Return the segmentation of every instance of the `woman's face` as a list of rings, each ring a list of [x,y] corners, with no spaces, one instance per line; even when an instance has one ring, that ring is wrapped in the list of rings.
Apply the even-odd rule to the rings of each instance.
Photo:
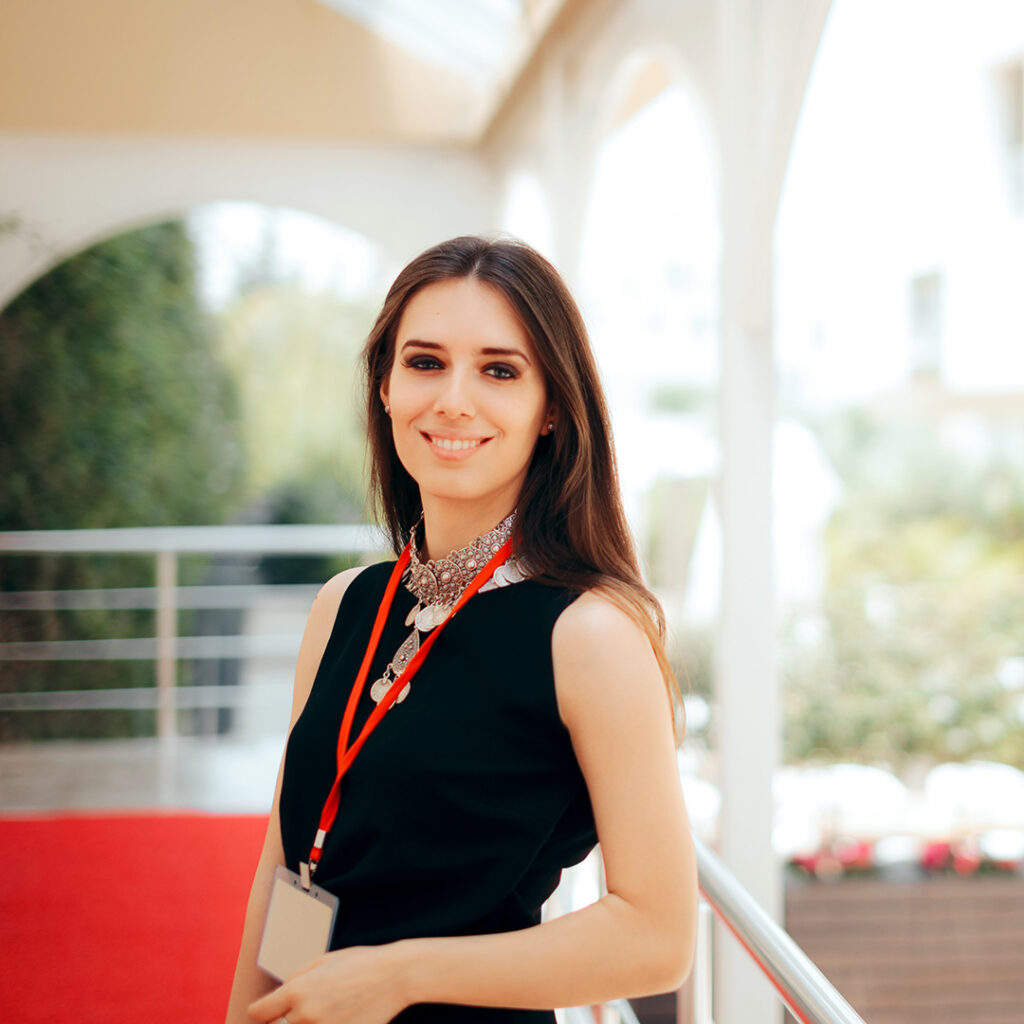
[[[396,451],[404,467],[418,483],[425,509],[437,501],[471,504],[473,516],[501,518],[516,505],[538,437],[545,433],[552,413],[544,379],[531,341],[501,293],[471,277],[436,282],[419,290],[408,303],[398,324],[392,370],[381,389],[381,398],[389,406]]]

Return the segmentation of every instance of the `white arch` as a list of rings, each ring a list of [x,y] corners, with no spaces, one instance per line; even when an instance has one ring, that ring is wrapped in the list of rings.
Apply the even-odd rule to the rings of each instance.
[[[628,88],[637,54],[643,62],[654,58],[670,70],[671,79],[696,98],[709,139],[716,140],[713,102],[716,69],[707,56],[716,49],[714,18],[696,17],[689,5],[648,5],[639,0],[625,0],[615,5],[602,7],[553,45],[486,147],[498,177],[511,177],[526,159],[538,176],[552,212],[554,244],[560,269],[572,286],[576,284],[582,229],[590,194],[596,153],[612,122],[620,88]]]
[[[604,81],[603,94],[594,118],[595,147],[614,130],[619,114],[637,77],[652,65],[660,66],[666,73],[670,83],[668,87],[678,89],[685,94],[694,111],[702,133],[707,142],[708,155],[712,160],[712,169],[715,179],[719,176],[720,156],[714,118],[707,91],[680,50],[664,40],[645,35],[639,38],[620,40],[617,48],[602,55],[602,60],[591,72]]]
[[[595,157],[594,178],[586,218],[580,277],[594,342],[607,384],[619,443],[632,454],[620,464],[620,482],[637,534],[647,538],[647,497],[658,480],[713,476],[719,459],[715,422],[662,414],[649,406],[654,389],[668,385],[714,391],[718,381],[719,351],[718,337],[720,225],[716,169],[706,125],[691,92],[659,61],[656,76],[648,76],[652,54],[635,50],[609,83],[601,116],[609,131]],[[678,564],[670,574],[685,577],[686,564]],[[656,435],[666,443],[650,446],[644,439]],[[682,585],[671,588],[682,605]],[[654,572],[670,572],[660,563]]]
[[[100,239],[213,202],[234,200],[294,208],[340,223],[378,244],[388,255],[403,263],[419,250],[443,238],[491,228],[491,183],[475,156],[439,150],[375,146],[232,143],[193,141],[30,138],[0,136],[0,162],[6,174],[0,221],[14,225],[0,232],[0,307],[50,267]]]

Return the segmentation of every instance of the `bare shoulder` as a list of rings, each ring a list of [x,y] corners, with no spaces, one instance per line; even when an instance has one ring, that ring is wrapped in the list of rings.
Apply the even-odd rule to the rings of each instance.
[[[342,571],[327,580],[317,593],[314,603],[314,608],[318,604],[336,613],[340,604],[341,600],[352,581],[362,572],[365,566],[357,566]]]
[[[611,712],[645,693],[660,704],[664,699],[664,684],[651,643],[641,626],[608,596],[588,590],[564,610],[556,622],[552,636],[552,654],[557,698],[561,717],[570,730],[581,713],[589,715],[599,705]]]
[[[649,641],[638,623],[607,595],[591,590],[582,594],[565,609],[557,619],[552,636],[552,648],[554,656],[599,657],[613,652],[622,645],[634,648],[649,648]]]
[[[314,641],[322,639],[321,652],[326,643],[334,624],[343,596],[352,582],[365,567],[358,566],[340,572],[328,580],[317,593],[310,612],[303,641],[304,646],[307,639]]]

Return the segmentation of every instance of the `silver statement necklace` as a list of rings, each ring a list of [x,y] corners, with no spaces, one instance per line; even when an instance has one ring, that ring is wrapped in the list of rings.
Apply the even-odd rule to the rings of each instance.
[[[386,668],[383,675],[372,684],[369,696],[379,704],[420,648],[420,634],[426,634],[444,621],[462,594],[480,571],[509,538],[516,515],[515,511],[489,532],[482,535],[466,546],[438,560],[421,561],[417,551],[416,536],[419,522],[413,527],[410,537],[410,560],[402,582],[417,600],[406,619],[406,625],[414,627]],[[526,577],[513,555],[484,584],[480,592],[520,581]],[[412,685],[407,682],[396,703],[404,701]]]

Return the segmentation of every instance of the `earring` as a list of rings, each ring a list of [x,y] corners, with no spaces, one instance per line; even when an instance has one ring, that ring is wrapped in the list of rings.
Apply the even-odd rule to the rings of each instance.
[[[554,421],[552,420],[547,423],[546,428],[546,432],[550,434],[554,429]]]
[[[388,404],[384,404],[384,410],[386,415],[390,415],[390,407]]]

